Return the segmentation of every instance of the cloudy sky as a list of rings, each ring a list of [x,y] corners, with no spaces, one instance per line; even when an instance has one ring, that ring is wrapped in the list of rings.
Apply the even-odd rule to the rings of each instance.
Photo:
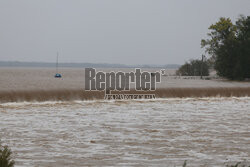
[[[0,61],[32,61],[55,62],[57,50],[59,53],[60,62],[79,62],[102,63],[141,64],[181,64],[192,58],[200,58],[203,51],[200,47],[200,40],[206,37],[209,25],[215,22],[221,17],[230,17],[234,21],[238,18],[239,14],[250,15],[250,0],[0,0]]]

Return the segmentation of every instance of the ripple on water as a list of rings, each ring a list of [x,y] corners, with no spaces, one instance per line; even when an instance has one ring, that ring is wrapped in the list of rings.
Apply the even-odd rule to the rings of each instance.
[[[107,101],[103,100],[89,101],[53,102],[42,102],[4,103],[0,105],[0,133],[3,143],[7,143],[13,150],[17,166],[61,166],[104,165],[108,166],[113,165],[117,166],[122,165],[142,165],[147,166],[156,165],[161,166],[166,164],[173,165],[180,165],[187,159],[189,165],[211,164],[208,166],[221,166],[223,163],[233,161],[249,161],[250,153],[250,98],[191,98],[181,99],[177,98],[167,99],[145,100],[117,101]]]

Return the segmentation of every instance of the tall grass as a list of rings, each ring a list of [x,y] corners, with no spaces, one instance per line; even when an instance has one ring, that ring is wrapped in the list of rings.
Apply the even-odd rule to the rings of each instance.
[[[46,101],[50,100],[60,101],[81,100],[104,99],[104,92],[95,91],[73,90],[34,90],[30,91],[26,90],[24,91],[4,91],[0,92],[0,102],[7,102],[30,101]],[[188,97],[213,97],[217,96],[226,97],[234,96],[238,97],[243,96],[250,96],[250,87],[243,88],[237,87],[228,88],[224,88],[218,87],[220,88],[174,88],[158,89],[155,91],[137,91],[133,90],[124,92],[112,91],[112,93],[136,94],[156,94],[156,97],[161,98],[170,98],[177,97],[181,98]]]

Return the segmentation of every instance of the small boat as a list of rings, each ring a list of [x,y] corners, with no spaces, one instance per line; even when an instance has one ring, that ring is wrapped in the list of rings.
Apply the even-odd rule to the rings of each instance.
[[[56,73],[54,77],[57,78],[61,78],[63,76],[61,74],[57,73]]]
[[[57,51],[57,56],[56,69],[56,74],[53,76],[56,78],[61,78],[63,76],[59,73],[58,72],[58,55],[59,55]]]

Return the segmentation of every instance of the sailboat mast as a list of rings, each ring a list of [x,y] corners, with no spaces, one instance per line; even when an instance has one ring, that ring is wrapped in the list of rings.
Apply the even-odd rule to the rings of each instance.
[[[57,55],[56,68],[56,73],[58,73],[58,59],[59,53],[57,51]]]

